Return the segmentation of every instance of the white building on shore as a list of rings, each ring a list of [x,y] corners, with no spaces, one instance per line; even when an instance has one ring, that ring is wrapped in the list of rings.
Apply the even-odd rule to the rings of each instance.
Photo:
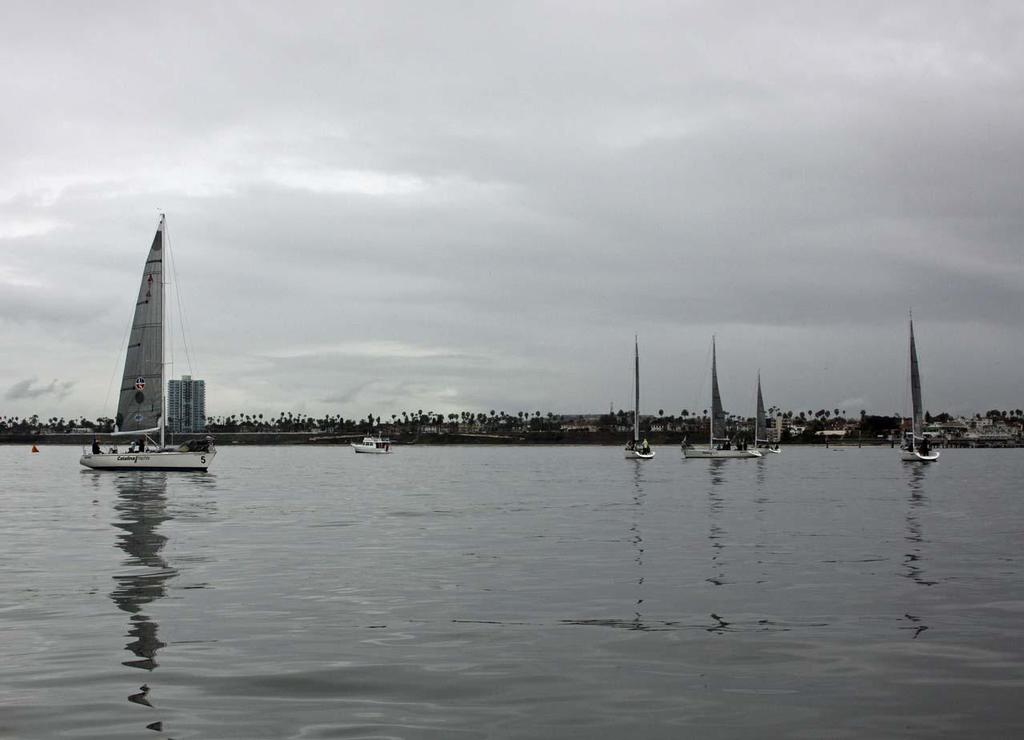
[[[167,428],[173,433],[203,432],[205,428],[206,417],[205,406],[205,380],[193,380],[190,375],[185,375],[179,380],[168,380],[168,391]]]

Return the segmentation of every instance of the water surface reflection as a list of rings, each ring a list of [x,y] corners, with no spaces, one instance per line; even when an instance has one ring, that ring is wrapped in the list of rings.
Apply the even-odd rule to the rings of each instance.
[[[909,501],[905,518],[905,539],[908,551],[904,556],[904,576],[920,586],[932,586],[937,583],[926,576],[923,565],[923,548],[928,543],[924,536],[920,519],[920,515],[927,503],[927,496],[925,492],[925,485],[927,473],[927,466],[919,464],[909,465],[908,478]],[[910,626],[904,628],[913,630],[915,639],[929,627],[921,621],[920,609],[914,608],[912,613],[908,611],[904,613],[904,618],[910,622]]]
[[[115,543],[127,556],[122,562],[122,571],[114,575],[115,587],[110,597],[119,609],[130,614],[125,648],[135,657],[121,662],[125,666],[151,672],[158,668],[157,653],[167,644],[159,639],[159,624],[143,609],[166,595],[168,581],[178,576],[178,571],[168,564],[162,554],[168,539],[157,529],[171,518],[167,505],[167,473],[160,471],[134,471],[116,475],[114,482],[117,497],[113,508],[119,517],[111,524],[119,530]],[[128,702],[152,707],[149,685],[144,683],[137,691],[128,696]],[[162,722],[147,724],[148,729],[162,730]]]
[[[635,466],[634,477],[633,506],[633,519],[631,527],[631,542],[635,551],[634,556],[634,561],[637,567],[637,596],[634,607],[633,629],[645,629],[642,616],[644,573],[644,541],[640,524],[645,496],[644,477],[644,464],[638,462]]]
[[[724,497],[726,480],[725,475],[725,467],[728,461],[721,459],[709,459],[709,466],[710,484],[708,496],[708,509],[709,531],[708,538],[711,544],[712,551],[711,564],[712,574],[706,580],[717,587],[726,583],[724,568],[722,557],[725,546],[724,539],[726,533],[721,523],[725,502]]]

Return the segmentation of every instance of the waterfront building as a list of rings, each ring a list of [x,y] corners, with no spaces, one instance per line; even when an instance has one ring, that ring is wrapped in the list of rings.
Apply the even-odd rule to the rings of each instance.
[[[168,411],[167,428],[173,433],[202,432],[205,428],[206,413],[205,408],[205,380],[193,380],[191,376],[185,375],[179,380],[168,380]]]

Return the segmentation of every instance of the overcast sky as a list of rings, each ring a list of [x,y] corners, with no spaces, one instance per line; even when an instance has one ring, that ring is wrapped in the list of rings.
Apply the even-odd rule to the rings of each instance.
[[[891,412],[905,408],[907,308],[913,307],[927,409],[963,411],[1021,407],[1024,346],[1024,6],[1016,2],[685,2],[45,3],[0,3],[0,414],[113,414],[126,330],[159,211],[165,210],[195,375],[207,381],[208,413],[397,413],[403,410],[598,411],[630,405],[633,334],[640,338],[644,411],[707,408],[710,335],[717,334],[722,392],[728,411],[751,414],[758,367],[768,405]],[[175,376],[189,370],[176,328]]]

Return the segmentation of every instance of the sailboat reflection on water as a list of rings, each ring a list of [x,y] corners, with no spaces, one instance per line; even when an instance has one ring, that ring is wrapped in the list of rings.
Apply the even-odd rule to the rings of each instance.
[[[112,524],[119,530],[115,545],[126,554],[121,570],[114,575],[115,586],[110,597],[119,609],[129,614],[126,649],[133,657],[123,661],[122,665],[151,673],[158,667],[157,654],[167,644],[159,639],[159,625],[144,609],[166,595],[168,581],[178,576],[178,571],[169,565],[162,554],[168,538],[157,529],[171,518],[167,510],[166,489],[166,473],[134,471],[121,474],[115,481],[117,497],[114,507],[118,517]],[[129,702],[152,708],[148,681],[127,697]]]

